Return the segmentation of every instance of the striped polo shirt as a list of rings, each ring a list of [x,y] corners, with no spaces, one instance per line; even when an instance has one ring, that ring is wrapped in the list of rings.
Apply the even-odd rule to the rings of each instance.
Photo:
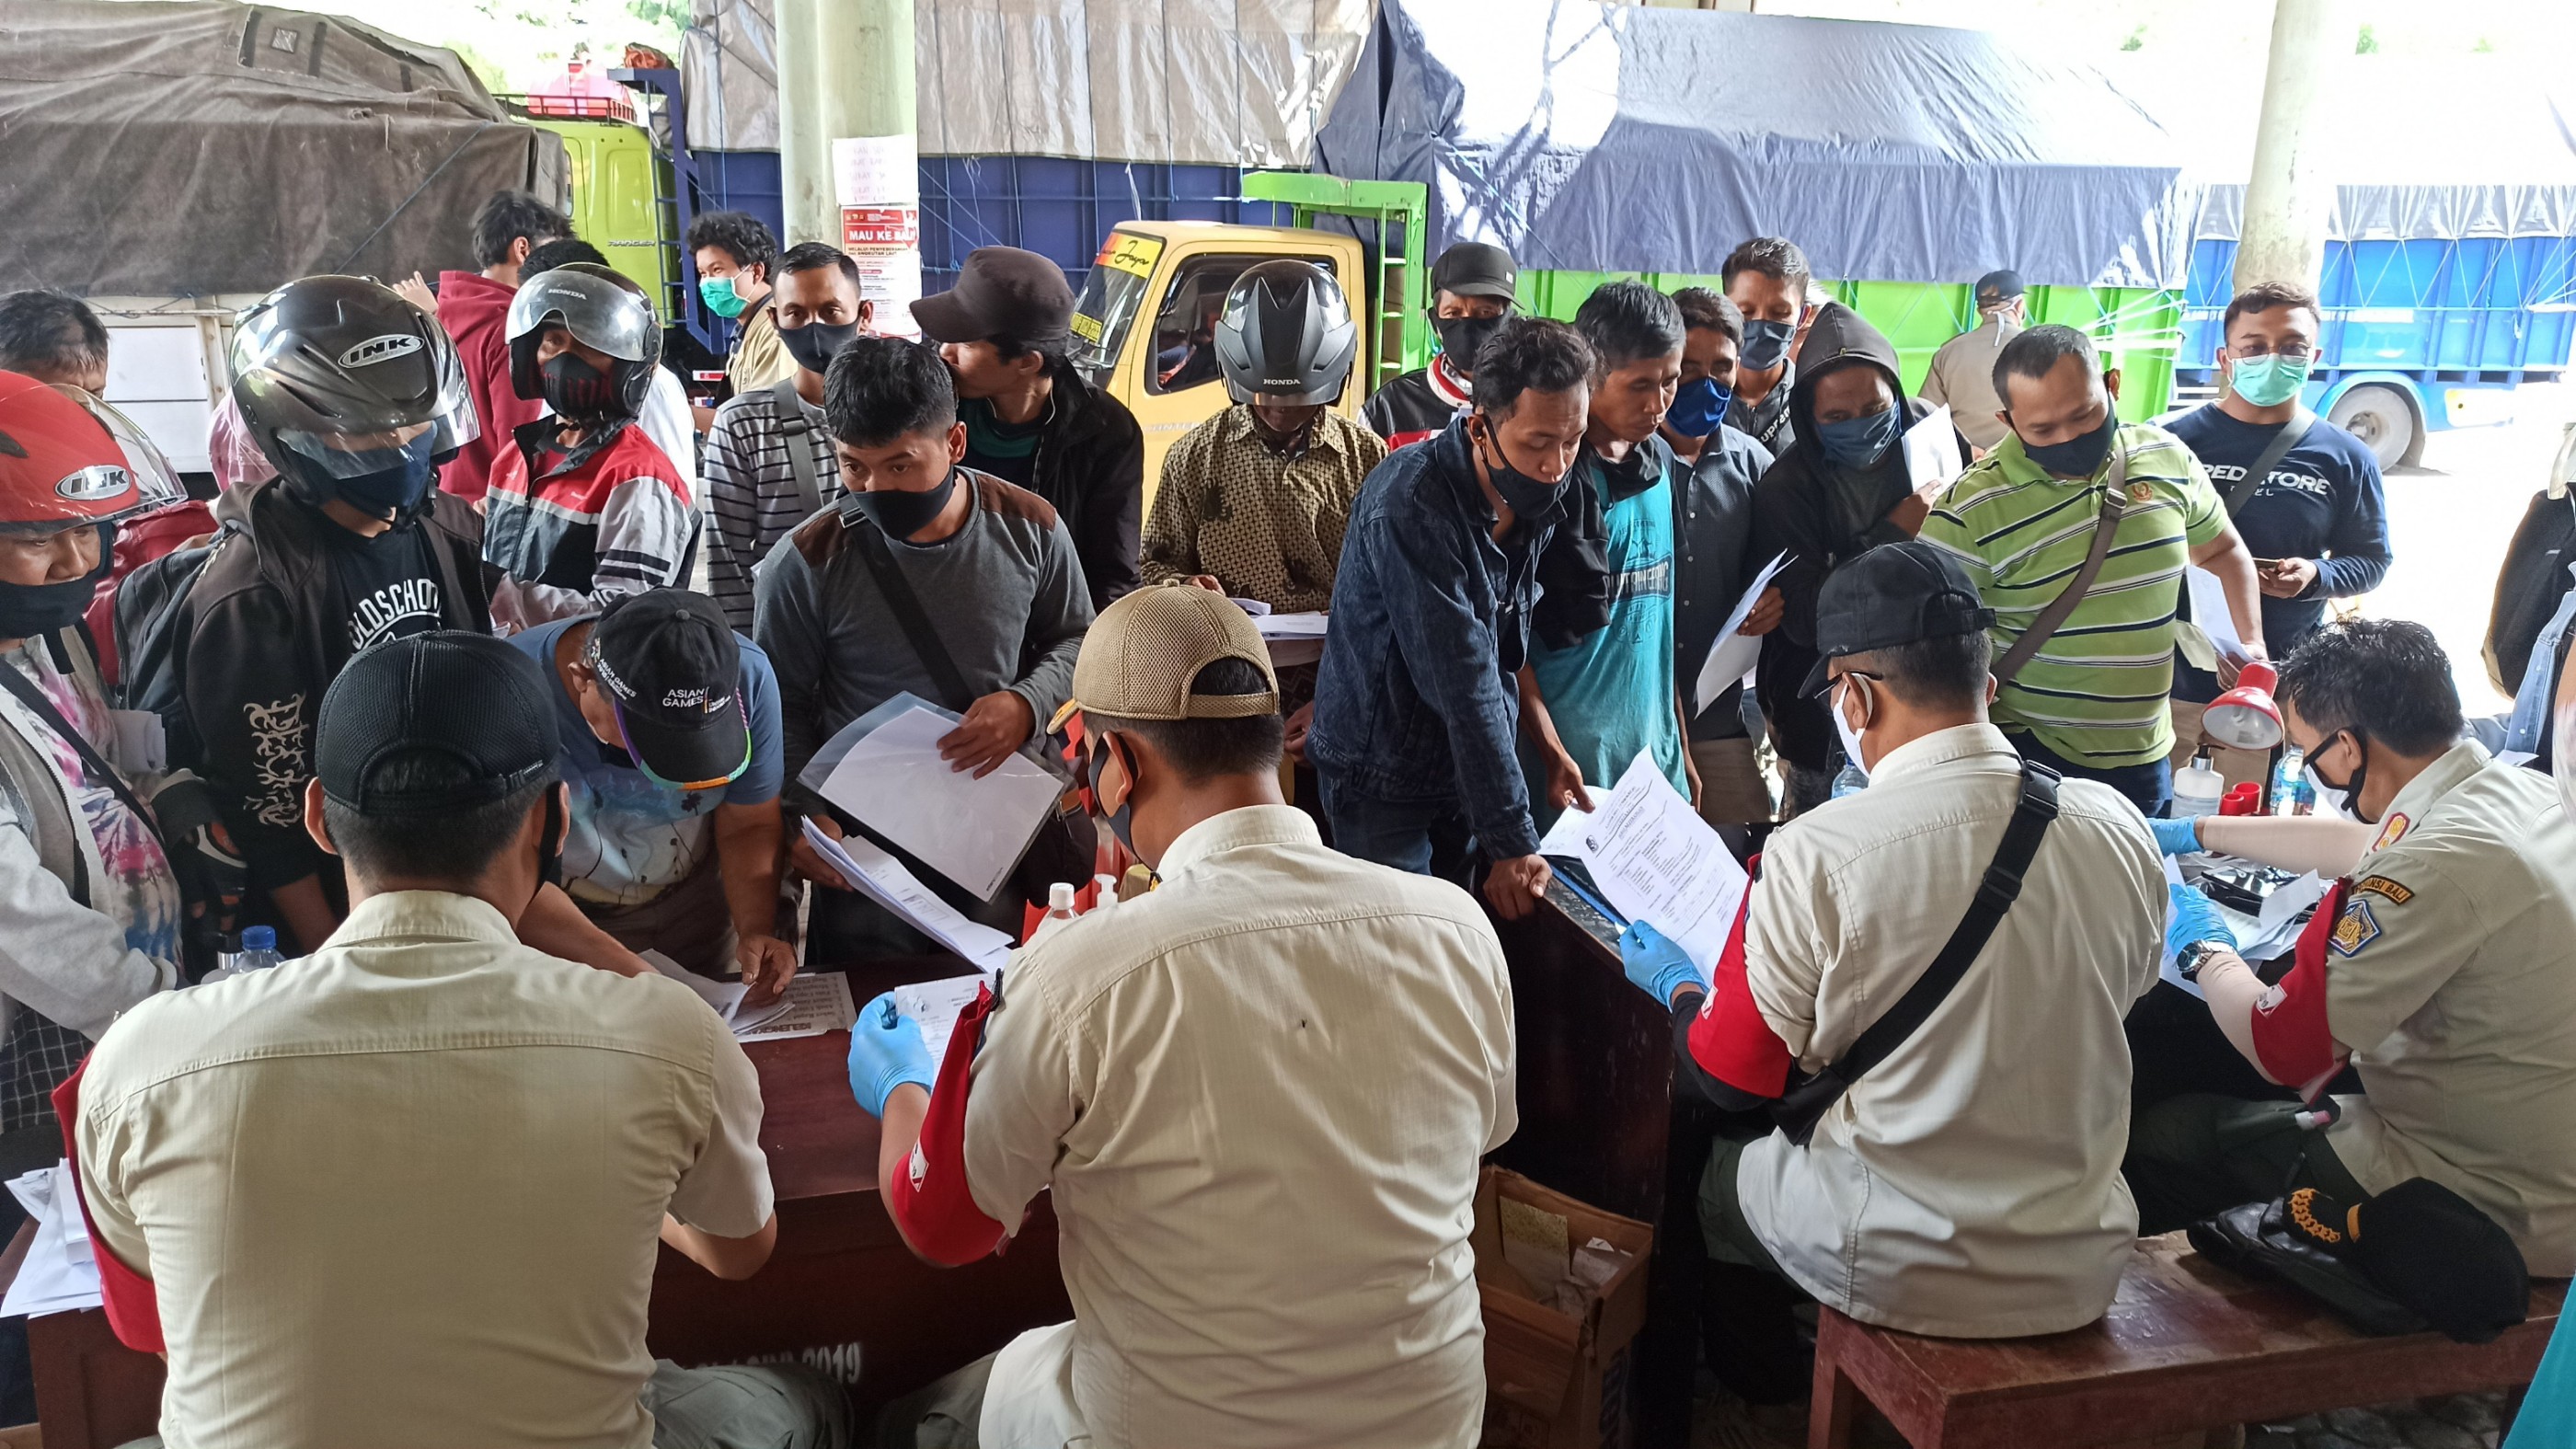
[[[733,396],[718,409],[708,433],[700,473],[708,505],[708,592],[716,599],[734,630],[747,633],[754,628],[753,571],[778,541],[817,510],[805,506],[795,480],[784,414],[773,386]],[[802,439],[815,464],[818,500],[825,505],[836,503],[843,489],[822,409],[794,399],[803,423]]]
[[[2169,709],[2178,587],[2191,550],[2221,535],[2227,516],[2201,464],[2178,439],[2152,424],[2124,424],[2116,432],[2114,457],[2126,457],[2124,511],[2100,577],[2069,618],[2000,693],[1991,716],[2007,732],[2026,733],[2061,757],[2107,768],[2147,763],[2165,756],[2173,745]],[[2028,459],[2017,436],[2008,435],[1994,452],[1961,476],[1920,534],[1960,562],[1997,616],[1992,639],[1999,658],[2076,575],[2088,553],[2112,461],[2089,480],[2056,480]]]

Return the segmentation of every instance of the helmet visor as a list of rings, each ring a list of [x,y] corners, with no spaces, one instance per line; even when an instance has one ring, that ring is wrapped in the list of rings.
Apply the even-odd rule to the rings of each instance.
[[[126,461],[126,473],[138,492],[133,504],[98,520],[109,521],[156,511],[186,501],[188,494],[176,470],[133,419],[82,388],[53,383],[54,390],[76,402],[98,420],[118,446]],[[102,479],[66,480],[65,485],[76,490],[63,496],[110,497]]]
[[[462,446],[446,413],[432,420],[366,433],[322,433],[282,428],[276,435],[278,442],[305,464],[305,475],[341,480],[371,477],[406,465],[412,458],[424,455],[432,459]]]

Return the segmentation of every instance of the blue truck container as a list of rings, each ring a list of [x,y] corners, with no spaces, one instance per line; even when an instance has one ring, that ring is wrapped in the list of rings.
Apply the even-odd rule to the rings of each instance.
[[[2495,396],[2526,381],[2556,381],[2568,367],[2576,333],[2576,236],[2473,236],[2328,242],[2318,294],[2324,311],[2317,363],[2303,398],[2313,410],[2351,429],[2378,452],[2384,466],[2419,461],[2426,432],[2509,419],[2510,402]],[[2220,382],[2214,361],[2223,344],[2222,318],[2233,291],[2234,240],[2203,238],[2195,244],[2187,285],[2176,379],[2183,396],[2214,393]]]

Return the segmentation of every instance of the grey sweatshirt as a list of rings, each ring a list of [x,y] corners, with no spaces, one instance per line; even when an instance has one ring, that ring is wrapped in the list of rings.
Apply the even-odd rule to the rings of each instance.
[[[1008,688],[1026,699],[1041,731],[1068,696],[1074,660],[1095,613],[1070,535],[1051,506],[1032,493],[980,472],[960,469],[961,486],[972,486],[974,506],[957,534],[930,546],[889,540],[890,551],[969,688],[979,696]],[[770,657],[780,691],[787,777],[795,781],[821,745],[845,725],[904,690],[961,711],[969,701],[944,700],[880,591],[854,530],[875,527],[851,510],[829,506],[781,538],[755,574],[755,640]]]

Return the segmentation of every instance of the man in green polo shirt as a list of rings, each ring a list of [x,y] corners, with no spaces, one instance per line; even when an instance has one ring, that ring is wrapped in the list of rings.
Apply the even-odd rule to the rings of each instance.
[[[2089,553],[2107,487],[2119,485],[2126,498],[2103,568],[2072,613],[1999,692],[1991,714],[2023,754],[2069,775],[2109,783],[2151,817],[2162,814],[2170,799],[2172,727],[2166,698],[2173,678],[2176,605],[2186,565],[2207,569],[2220,580],[2240,638],[2253,658],[2265,658],[2256,569],[2201,465],[2181,441],[2152,424],[2120,424],[2113,408],[2117,376],[2106,379],[2092,341],[2073,328],[2047,324],[2018,333],[1998,353],[1994,382],[2010,432],[1986,458],[1965,472],[1926,521],[1920,537],[1957,558],[1995,613],[1994,648],[1998,660],[2072,581]]]

